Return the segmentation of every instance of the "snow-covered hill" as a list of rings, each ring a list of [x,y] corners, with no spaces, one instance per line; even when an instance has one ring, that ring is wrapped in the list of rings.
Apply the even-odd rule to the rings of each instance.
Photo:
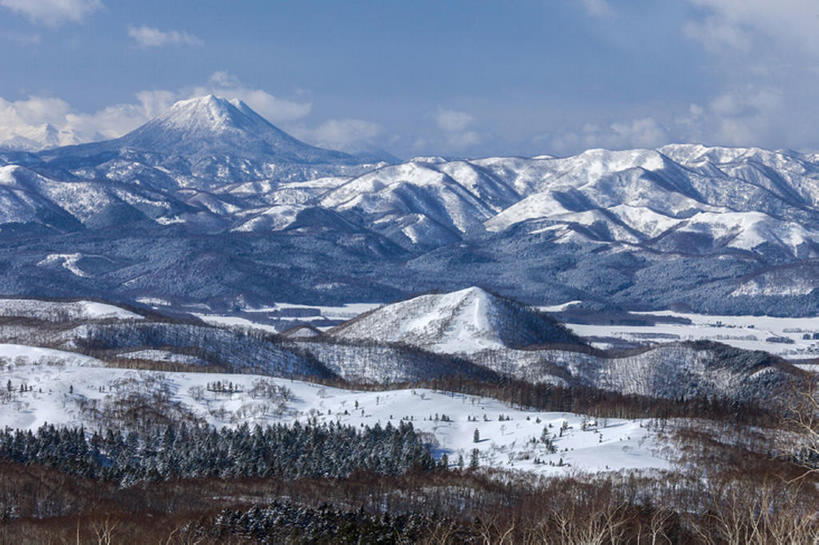
[[[297,421],[338,422],[348,425],[384,426],[408,421],[432,443],[436,457],[446,454],[454,468],[460,456],[468,464],[473,448],[478,450],[480,466],[553,475],[581,471],[612,471],[669,467],[670,463],[663,444],[644,420],[607,419],[603,422],[578,414],[523,410],[490,398],[419,389],[403,389],[364,392],[249,374],[139,371],[106,367],[101,361],[69,353],[0,343],[0,369],[4,395],[0,396],[0,427],[35,430],[46,423],[58,426],[85,426],[91,430],[100,424],[101,415],[110,424],[119,424],[113,414],[100,415],[98,411],[132,395],[160,390],[169,392],[178,412],[186,412],[217,427],[245,424],[291,424]],[[274,387],[288,393],[274,401],[258,393]],[[231,384],[231,392],[211,391],[208,384]],[[545,432],[554,443],[553,452],[541,440]],[[5,395],[7,381],[11,381],[12,391]],[[17,392],[22,384],[31,390]],[[474,442],[475,429],[481,438]]]
[[[564,327],[547,315],[512,300],[500,297],[477,287],[469,288],[451,293],[423,295],[406,301],[384,306],[330,330],[328,334],[339,339],[375,341],[381,343],[401,343],[444,354],[471,353],[483,350],[544,344],[581,344],[580,340]]]
[[[66,302],[48,301],[33,299],[8,299],[0,298],[0,316],[8,317],[27,318],[51,322],[81,320],[140,320],[144,317],[131,311],[109,304],[91,301],[76,301]]]

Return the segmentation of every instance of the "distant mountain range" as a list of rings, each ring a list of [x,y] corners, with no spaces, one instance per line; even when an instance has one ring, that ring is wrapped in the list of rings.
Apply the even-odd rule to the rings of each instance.
[[[678,307],[707,312],[813,315],[819,313],[819,155],[751,148],[716,148],[685,144],[650,150],[592,150],[570,157],[495,157],[467,161],[428,157],[397,164],[386,155],[353,155],[307,145],[278,129],[241,102],[208,96],[179,102],[166,113],[119,139],[35,152],[0,150],[0,292],[29,295],[91,295],[122,300],[151,297],[230,308],[252,303],[392,300],[416,293],[480,285],[530,303],[547,304],[579,299],[592,308],[617,306],[640,309]]]

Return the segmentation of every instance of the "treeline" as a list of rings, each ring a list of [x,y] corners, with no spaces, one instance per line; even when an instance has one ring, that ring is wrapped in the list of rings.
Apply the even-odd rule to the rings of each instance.
[[[602,417],[631,419],[638,418],[704,418],[714,420],[722,420],[759,425],[777,425],[781,420],[781,415],[752,403],[745,403],[715,397],[709,398],[703,397],[668,399],[621,393],[583,386],[564,387],[547,384],[534,384],[519,380],[508,379],[495,383],[468,380],[461,377],[446,377],[426,382],[425,386],[433,389],[495,398],[519,407],[554,412],[570,412]]]
[[[521,409],[530,409],[553,412],[570,412],[598,417],[631,419],[642,418],[668,419],[673,418],[700,418],[754,425],[775,426],[781,424],[782,415],[774,410],[751,403],[714,397],[658,398],[632,394],[626,394],[584,386],[565,387],[549,384],[533,384],[519,379],[505,378],[495,381],[476,380],[459,375],[433,379],[384,385],[353,383],[338,380],[314,379],[310,381],[328,386],[369,391],[383,391],[406,388],[426,388],[448,394],[460,394],[494,398]]]
[[[89,433],[82,428],[57,428],[50,425],[41,427],[36,432],[7,429],[0,434],[0,460],[28,465],[39,464],[81,477],[112,481],[128,486],[141,481],[159,481],[186,478],[215,477],[222,478],[255,477],[301,478],[306,477],[341,478],[358,471],[387,475],[399,475],[413,468],[424,470],[435,466],[432,456],[410,423],[358,428],[335,423],[303,425],[297,422],[292,426],[278,425],[252,428],[244,424],[235,429],[183,424],[141,433],[134,431],[127,434],[111,430]]]

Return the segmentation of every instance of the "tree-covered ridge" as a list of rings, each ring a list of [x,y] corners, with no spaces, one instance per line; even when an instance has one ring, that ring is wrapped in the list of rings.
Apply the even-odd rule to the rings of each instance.
[[[391,425],[356,428],[335,423],[302,425],[297,421],[293,426],[280,425],[251,428],[245,424],[235,429],[218,429],[204,425],[173,425],[142,433],[134,431],[124,434],[120,431],[88,432],[82,428],[58,428],[51,425],[42,426],[36,432],[6,429],[0,433],[0,460],[27,464],[40,464],[79,476],[118,482],[125,486],[138,482],[205,477],[278,477],[289,478],[310,477],[343,478],[357,471],[367,471],[385,475],[399,475],[412,468],[429,469],[435,465],[428,449],[409,422],[401,422],[397,428]]]

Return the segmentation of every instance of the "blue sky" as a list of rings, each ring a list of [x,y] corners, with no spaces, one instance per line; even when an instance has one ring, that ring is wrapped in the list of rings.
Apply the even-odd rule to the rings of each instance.
[[[232,1],[0,0],[0,142],[14,134],[36,140],[47,123],[59,130],[61,144],[119,136],[168,107],[175,100],[209,92],[241,98],[280,127],[309,142],[341,149],[381,147],[403,158],[424,153],[456,156],[566,154],[592,147],[650,147],[680,141],[817,150],[819,138],[819,2],[811,0],[716,0],[368,1]]]

